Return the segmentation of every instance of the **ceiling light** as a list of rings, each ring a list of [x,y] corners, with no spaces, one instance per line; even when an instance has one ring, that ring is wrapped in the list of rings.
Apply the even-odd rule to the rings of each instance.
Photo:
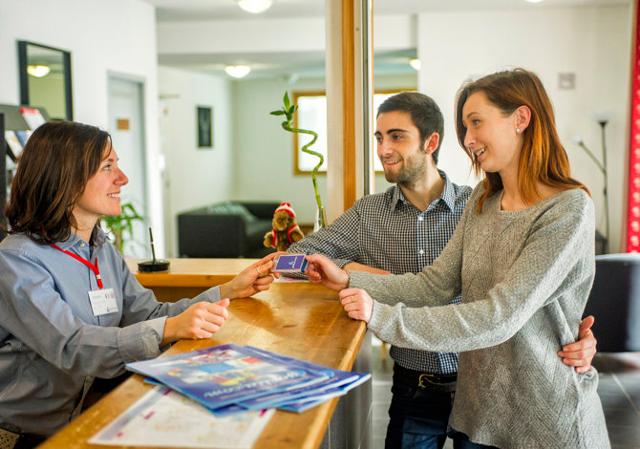
[[[273,3],[273,0],[237,0],[238,6],[244,10],[251,13],[256,14],[262,13],[271,7]]]
[[[421,63],[419,59],[417,58],[412,58],[409,60],[409,64],[414,70],[419,71],[421,68]]]
[[[44,77],[50,73],[50,67],[46,65],[28,65],[27,68],[27,73],[32,76],[37,78],[41,78]]]
[[[251,71],[251,67],[244,65],[231,65],[225,67],[225,72],[230,76],[234,78],[242,78],[248,75]]]
[[[532,3],[539,3],[543,1],[544,0],[526,0],[527,2]]]

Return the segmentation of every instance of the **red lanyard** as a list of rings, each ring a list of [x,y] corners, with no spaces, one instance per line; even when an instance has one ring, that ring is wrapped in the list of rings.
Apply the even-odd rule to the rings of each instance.
[[[95,274],[98,286],[101,290],[103,288],[103,284],[98,265],[98,260],[96,256],[95,266],[89,261],[76,254],[61,248],[55,244],[50,244],[53,248],[73,258],[81,263],[86,266]]]

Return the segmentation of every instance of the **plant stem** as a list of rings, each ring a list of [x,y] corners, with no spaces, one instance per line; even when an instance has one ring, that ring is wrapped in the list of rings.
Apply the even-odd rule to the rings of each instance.
[[[292,127],[288,122],[283,122],[282,126],[287,132],[306,134],[312,136],[312,139],[301,148],[302,151],[308,154],[318,157],[319,161],[312,171],[312,181],[318,209],[320,223],[322,227],[326,226],[324,209],[322,203],[317,180],[318,171],[324,162],[324,157],[322,154],[312,150],[309,147],[315,143],[319,135],[314,131]]]

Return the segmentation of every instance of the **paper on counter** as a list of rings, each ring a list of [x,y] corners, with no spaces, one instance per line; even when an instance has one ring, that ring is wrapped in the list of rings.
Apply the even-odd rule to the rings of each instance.
[[[271,410],[241,413],[217,418],[205,408],[188,398],[165,387],[156,387],[140,399],[110,424],[88,441],[92,444],[171,447],[222,449],[250,449],[253,445],[275,411]]]

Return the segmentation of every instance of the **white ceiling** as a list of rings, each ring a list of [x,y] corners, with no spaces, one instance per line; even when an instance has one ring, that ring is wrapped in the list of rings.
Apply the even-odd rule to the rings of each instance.
[[[300,77],[323,77],[325,55],[321,52],[294,53],[288,52],[263,54],[249,53],[236,54],[226,52],[219,54],[159,54],[159,64],[208,73],[223,73],[225,65],[242,64],[251,65],[252,71],[248,78],[277,76],[293,79]],[[157,21],[162,22],[201,20],[226,20],[290,18],[299,17],[323,17],[325,13],[325,0],[274,0],[274,5],[266,12],[258,15],[247,13],[238,7],[235,0],[144,0],[156,7]],[[371,0],[374,4],[374,14],[414,14],[425,11],[462,10],[481,10],[528,9],[629,4],[632,0],[546,0],[536,4],[529,3],[524,0]],[[405,49],[395,51],[381,52],[377,51],[374,59],[376,75],[416,73],[408,65],[409,59],[416,56],[416,49]]]
[[[276,0],[273,6],[266,12],[257,16],[243,11],[236,5],[234,0],[144,0],[157,7],[157,20],[162,21],[195,20],[224,20],[262,17],[273,18],[323,16],[325,5],[324,0]],[[373,0],[375,14],[409,14],[427,11],[495,9],[515,9],[561,7],[588,5],[606,5],[629,4],[631,0],[546,0],[536,4],[529,3],[524,0]]]
[[[279,53],[247,53],[237,54],[233,53],[211,54],[177,54],[159,55],[159,64],[207,73],[223,73],[226,65],[245,64],[251,66],[252,70],[248,78],[265,77],[284,77],[291,82],[299,78],[313,78],[324,77],[325,61],[325,54],[321,52],[283,52]],[[416,49],[400,50],[377,52],[374,59],[374,70],[377,75],[390,75],[415,74],[414,70],[408,64],[409,60],[416,57]]]

